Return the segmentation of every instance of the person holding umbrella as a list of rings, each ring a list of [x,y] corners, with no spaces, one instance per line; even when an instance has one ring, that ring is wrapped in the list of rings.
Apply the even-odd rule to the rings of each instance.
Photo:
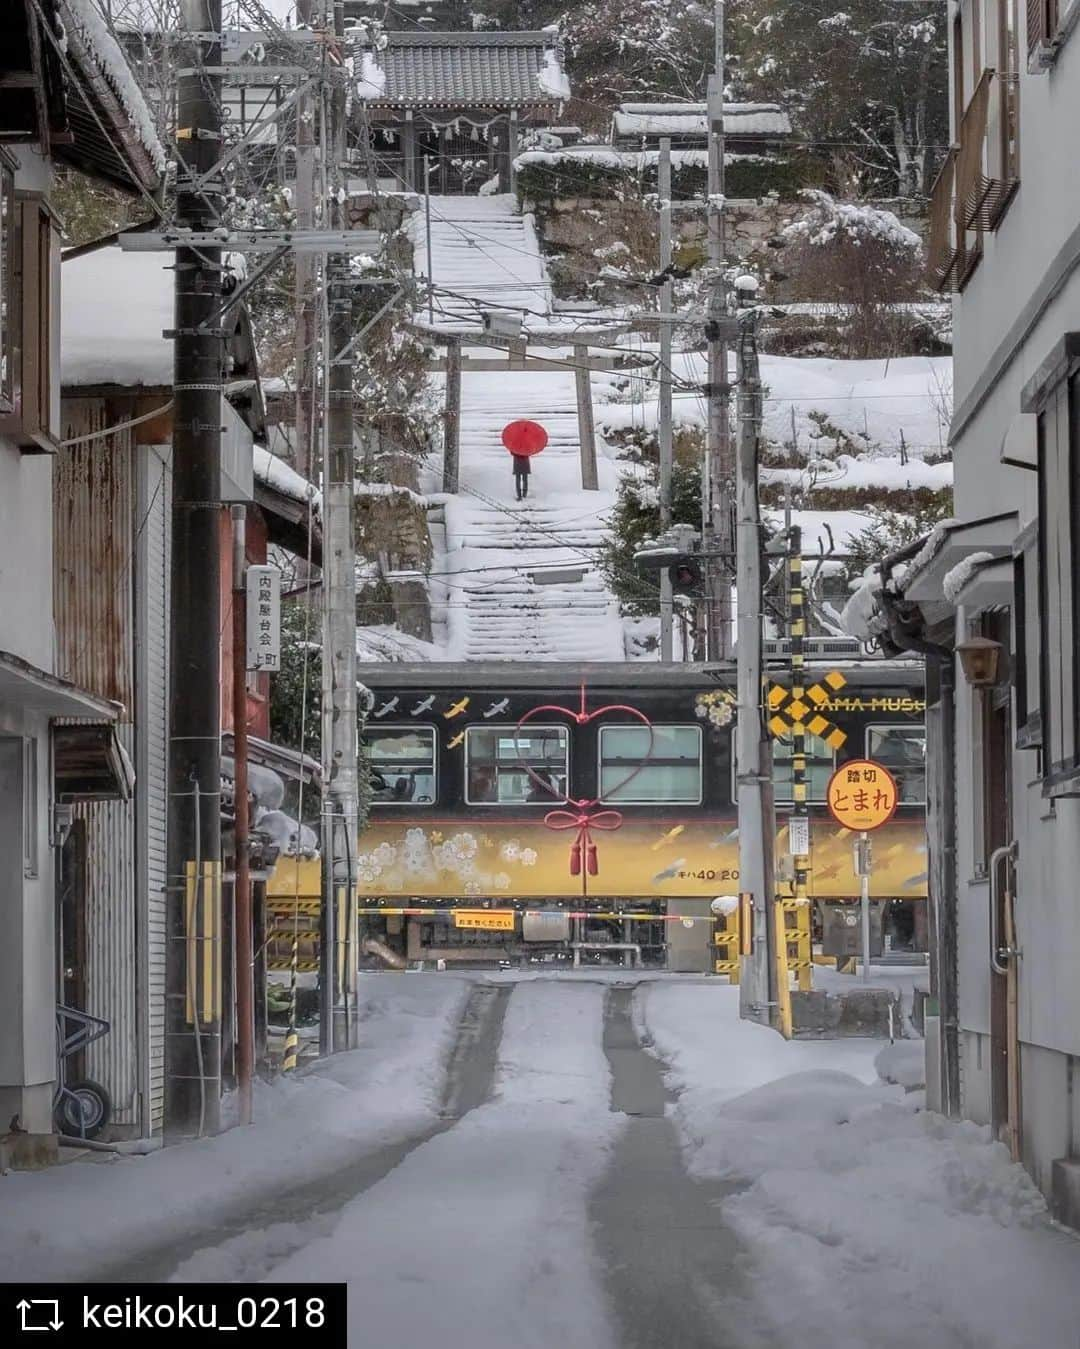
[[[529,478],[531,471],[529,455],[513,453],[512,458],[513,472],[516,494],[516,498],[519,502],[528,497]]]
[[[527,498],[532,456],[542,451],[548,441],[547,432],[538,424],[525,419],[509,423],[502,431],[502,443],[511,455],[516,497],[519,502]]]

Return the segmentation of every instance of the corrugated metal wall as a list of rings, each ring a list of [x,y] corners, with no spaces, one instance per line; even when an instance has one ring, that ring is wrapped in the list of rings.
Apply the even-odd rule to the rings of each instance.
[[[93,693],[121,702],[126,707],[117,734],[135,762],[134,691],[135,451],[131,431],[70,446],[57,456],[54,473],[55,548],[54,597],[59,672]],[[115,1124],[139,1126],[139,1034],[136,989],[138,955],[135,857],[136,801],[83,804],[76,811],[86,821],[88,890],[86,909],[86,1010],[111,1021],[111,1033],[87,1050],[87,1073],[105,1087],[112,1099]],[[123,418],[101,400],[77,400],[64,406],[64,439],[96,431]]]
[[[142,1069],[151,1130],[158,1133],[163,1126],[165,1071],[166,848],[168,729],[168,606],[171,509],[170,451],[163,447],[145,447],[139,451],[136,498],[140,530],[137,553],[136,592],[136,714],[140,732],[136,765],[138,780],[136,797],[139,819],[138,878],[144,922],[141,932],[140,1020],[146,1046]]]

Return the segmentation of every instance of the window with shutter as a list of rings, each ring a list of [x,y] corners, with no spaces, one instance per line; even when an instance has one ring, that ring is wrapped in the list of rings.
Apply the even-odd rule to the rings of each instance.
[[[55,220],[41,196],[16,193],[12,202],[12,283],[6,312],[11,331],[9,371],[10,402],[8,411],[0,411],[0,434],[14,441],[24,453],[54,453],[58,447],[57,417],[58,407],[55,387],[57,357],[53,328],[59,261]]]
[[[1039,479],[1039,587],[1040,704],[1042,727],[1044,789],[1046,795],[1075,794],[1080,788],[1080,740],[1077,735],[1080,718],[1080,690],[1077,679],[1076,643],[1080,613],[1080,587],[1076,582],[1080,551],[1080,528],[1076,484],[1080,466],[1077,419],[1078,391],[1076,375],[1058,381],[1046,394],[1038,419]]]
[[[1013,645],[1012,658],[1016,704],[1016,748],[1039,749],[1042,743],[1040,697],[1039,584],[1038,531],[1037,523],[1026,528],[1016,542],[1013,560],[1014,570]]]
[[[1027,0],[1027,48],[1029,69],[1033,72],[1045,68],[1052,63],[1055,48],[1058,42],[1061,16],[1061,0]]]

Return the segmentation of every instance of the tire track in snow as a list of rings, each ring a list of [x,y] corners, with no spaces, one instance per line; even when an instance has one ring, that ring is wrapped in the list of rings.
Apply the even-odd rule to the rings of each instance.
[[[176,1281],[248,1281],[262,1278],[268,1265],[281,1260],[333,1231],[342,1208],[385,1178],[412,1153],[487,1100],[492,1091],[504,1017],[513,986],[478,982],[472,988],[461,1014],[454,1043],[446,1064],[439,1122],[421,1132],[362,1153],[352,1161],[290,1187],[270,1193],[261,1193],[254,1201],[239,1206],[211,1230],[201,1229],[148,1250],[138,1259],[98,1275],[100,1281],[135,1282]]]

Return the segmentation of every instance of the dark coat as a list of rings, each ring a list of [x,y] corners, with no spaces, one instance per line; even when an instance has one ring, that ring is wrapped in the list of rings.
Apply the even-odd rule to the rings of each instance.
[[[512,454],[514,476],[529,476],[531,469],[529,456],[520,454]]]

